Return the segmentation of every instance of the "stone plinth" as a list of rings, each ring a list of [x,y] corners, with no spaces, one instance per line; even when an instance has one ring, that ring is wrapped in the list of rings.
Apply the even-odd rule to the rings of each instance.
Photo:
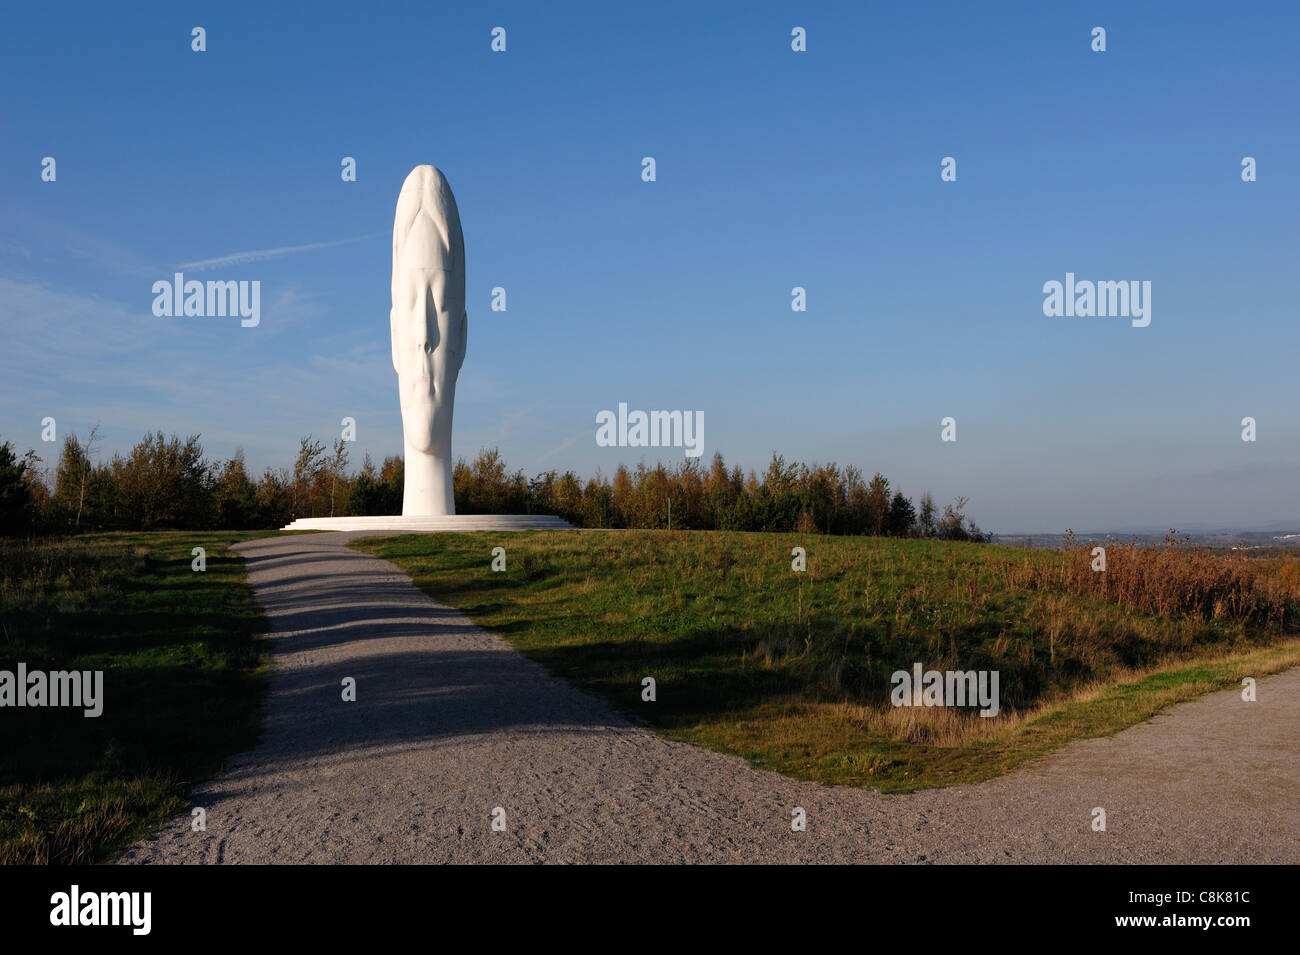
[[[369,516],[298,519],[281,529],[288,530],[369,531],[393,533],[424,533],[490,531],[555,530],[574,529],[572,525],[558,517],[549,515],[471,515],[395,516]]]

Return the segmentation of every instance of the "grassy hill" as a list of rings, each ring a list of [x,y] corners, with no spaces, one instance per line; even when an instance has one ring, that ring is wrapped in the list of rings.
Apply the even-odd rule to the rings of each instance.
[[[1095,571],[1089,548],[1050,551],[922,540],[745,533],[585,530],[573,532],[412,536],[355,542],[353,546],[396,562],[434,599],[454,606],[565,678],[608,697],[627,712],[681,739],[744,756],[754,764],[802,778],[895,791],[989,778],[1078,737],[1113,733],[1181,700],[1300,663],[1300,558],[1255,559],[1179,546],[1109,548],[1106,572]],[[1002,712],[994,719],[951,708],[895,707],[889,704],[890,674],[920,661],[926,669],[999,670]],[[491,570],[492,547],[506,547],[506,571]],[[806,548],[807,572],[793,572],[791,550]],[[644,677],[656,680],[656,701],[642,700]]]

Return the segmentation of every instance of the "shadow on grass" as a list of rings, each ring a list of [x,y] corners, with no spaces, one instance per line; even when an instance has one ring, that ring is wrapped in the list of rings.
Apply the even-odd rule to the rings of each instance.
[[[85,862],[103,859],[113,848],[178,806],[189,783],[218,773],[225,757],[256,743],[264,680],[261,641],[266,624],[243,580],[242,559],[222,552],[230,538],[217,533],[163,534],[95,535],[57,540],[4,542],[1,557],[6,575],[22,571],[21,583],[6,582],[0,616],[7,640],[0,644],[0,669],[14,671],[20,661],[32,670],[103,670],[102,715],[88,719],[79,707],[6,707],[0,729],[0,862]],[[191,570],[192,546],[208,549],[206,572]]]

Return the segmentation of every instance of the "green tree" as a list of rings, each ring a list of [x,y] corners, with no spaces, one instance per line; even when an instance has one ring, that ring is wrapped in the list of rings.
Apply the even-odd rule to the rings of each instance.
[[[30,452],[27,458],[18,458],[10,442],[6,441],[0,445],[0,534],[11,535],[27,530],[33,522],[32,506],[33,500],[32,486],[34,480],[30,468],[35,453]]]
[[[148,530],[160,527],[197,528],[206,526],[211,510],[211,490],[199,435],[190,435],[183,443],[176,434],[168,438],[160,431],[146,435],[132,449],[127,457],[116,455],[105,473],[106,487],[100,497],[112,503],[104,510],[111,510],[111,523],[120,528]]]
[[[256,495],[258,522],[259,526],[273,528],[282,527],[291,521],[293,512],[291,487],[292,479],[287,469],[274,469],[267,467],[256,486]]]
[[[246,471],[243,448],[236,450],[235,455],[226,461],[214,478],[212,485],[213,524],[222,529],[239,529],[255,527],[258,522],[257,490]]]
[[[384,509],[385,488],[380,484],[377,471],[369,453],[364,456],[362,468],[350,482],[345,513],[349,516],[370,516],[392,514]]]
[[[915,509],[911,501],[898,491],[892,497],[887,518],[887,533],[893,536],[909,536],[913,531],[913,526],[916,520],[916,514]]]

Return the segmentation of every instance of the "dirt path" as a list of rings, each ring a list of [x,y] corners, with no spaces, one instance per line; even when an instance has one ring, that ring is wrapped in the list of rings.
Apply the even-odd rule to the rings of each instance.
[[[665,740],[620,719],[598,700],[565,684],[453,610],[434,603],[392,564],[347,549],[345,533],[263,539],[242,544],[252,586],[271,620],[276,653],[262,743],[229,761],[225,775],[198,788],[192,804],[206,808],[207,832],[191,832],[189,813],[168,822],[157,836],[131,847],[120,861],[138,863],[643,862],[1052,862],[1300,862],[1300,669],[1262,680],[1253,705],[1229,691],[1184,704],[1113,737],[1079,742],[1009,777],[982,784],[896,796],[799,782],[751,768],[740,759]],[[807,810],[807,832],[790,831],[791,809]],[[357,680],[357,702],[341,702],[341,680]],[[1091,810],[1107,810],[1107,832],[1091,831]],[[506,832],[490,830],[493,807],[506,809]]]

